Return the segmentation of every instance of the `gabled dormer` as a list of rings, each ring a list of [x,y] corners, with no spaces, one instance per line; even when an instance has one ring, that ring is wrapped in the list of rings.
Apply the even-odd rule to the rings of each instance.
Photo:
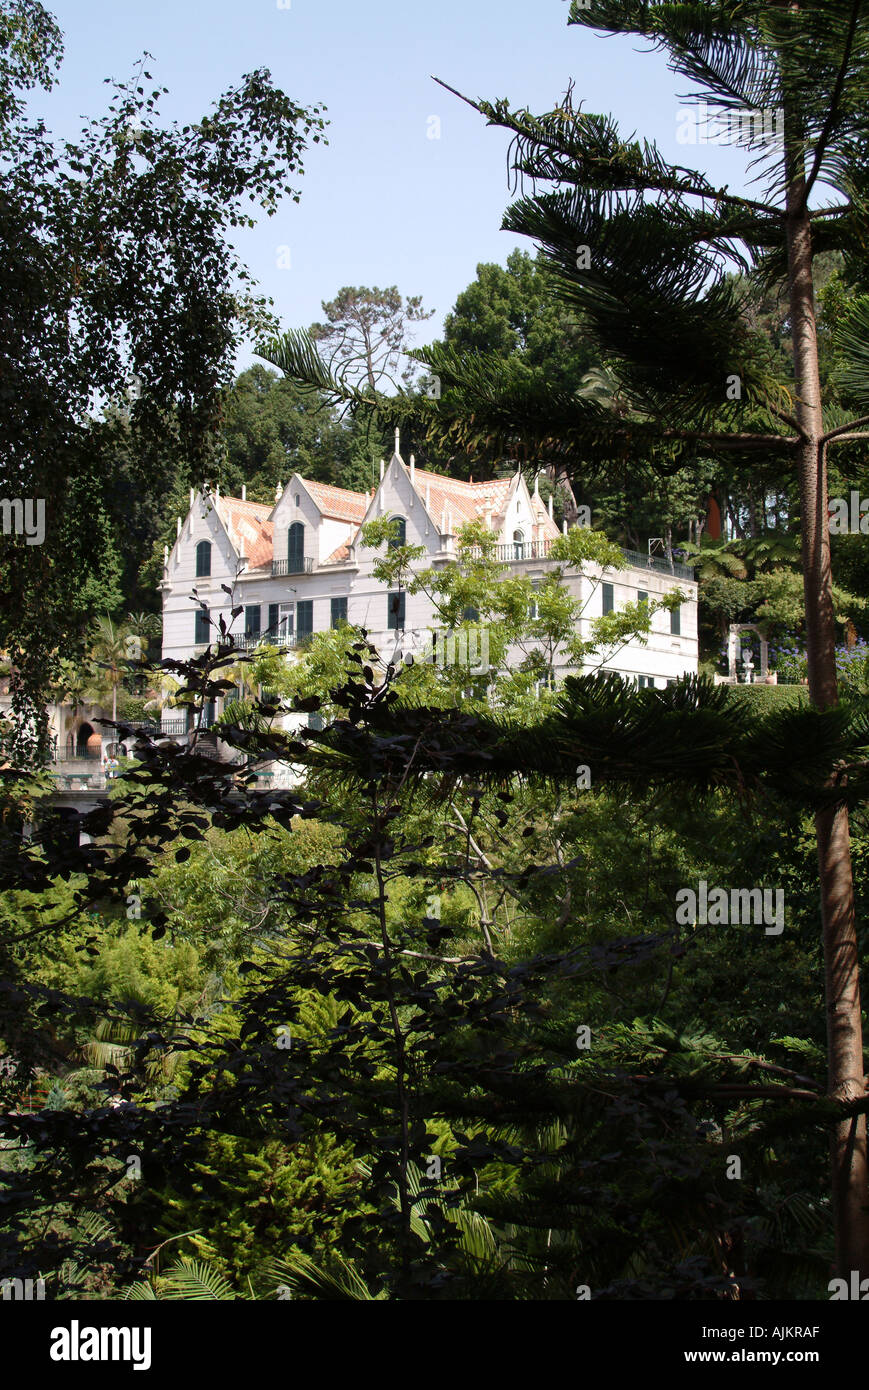
[[[381,462],[380,482],[368,503],[362,524],[383,517],[403,523],[400,534],[406,545],[423,546],[430,556],[444,549],[446,536],[453,530],[454,517],[442,509],[440,517],[432,503],[430,487],[427,495],[421,474],[417,474],[413,455],[408,466],[400,456],[400,437],[397,429],[395,450],[388,464]],[[354,538],[354,549],[360,558],[371,558],[371,554],[362,544],[358,530]]]
[[[227,505],[237,499],[222,499],[218,489],[212,494],[191,489],[189,510],[186,518],[177,518],[176,539],[171,549],[164,547],[164,570],[161,588],[169,593],[176,584],[188,588],[195,585],[204,590],[235,576],[245,555],[244,537],[234,534]],[[268,509],[259,508],[264,519]]]
[[[294,473],[285,488],[279,487],[270,520],[273,528],[273,555],[276,573],[303,573],[346,560],[349,546],[364,514],[367,501],[366,495],[305,479]]]

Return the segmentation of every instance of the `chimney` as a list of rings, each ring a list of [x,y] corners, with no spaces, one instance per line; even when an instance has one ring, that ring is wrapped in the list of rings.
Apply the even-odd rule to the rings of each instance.
[[[241,500],[246,502],[246,485],[242,483],[241,494]]]

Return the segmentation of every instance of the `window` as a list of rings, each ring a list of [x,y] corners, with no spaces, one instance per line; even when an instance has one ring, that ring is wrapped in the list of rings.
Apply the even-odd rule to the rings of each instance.
[[[267,634],[273,638],[277,636],[280,620],[280,604],[268,604],[268,623]]]
[[[649,597],[647,591],[638,590],[637,597],[637,603],[639,604],[648,603]]]
[[[394,517],[390,520],[396,535],[388,542],[388,548],[391,549],[406,545],[406,520],[401,517]]]
[[[195,616],[195,645],[208,645],[210,641],[210,620],[209,611],[206,607],[197,609]]]
[[[281,642],[291,642],[294,634],[294,607],[292,603],[279,605],[278,635]]]
[[[334,629],[347,622],[347,597],[333,597],[331,600],[331,627]]]
[[[297,602],[297,633],[300,640],[312,634],[313,630],[313,600],[306,600]]]
[[[295,506],[298,508],[300,505],[300,494],[296,493],[294,497]]]
[[[464,610],[462,620],[466,622],[479,622],[479,612],[474,606],[467,606]]]
[[[513,532],[514,554],[514,559],[523,559],[524,543],[524,532],[518,529]]]
[[[670,617],[670,629],[672,635],[681,635],[681,611],[678,607],[671,610]]]
[[[655,678],[641,675],[637,677],[637,683],[639,688],[655,688]]]
[[[405,630],[405,604],[406,596],[404,591],[388,594],[388,630]]]
[[[261,609],[259,605],[248,605],[245,609],[245,635],[253,637],[259,637],[261,630]]]
[[[197,544],[195,553],[196,555],[196,577],[211,577],[211,552],[212,548],[210,542],[203,540]]]
[[[614,609],[614,587],[612,583],[603,582],[602,587],[602,615],[610,614]]]
[[[296,522],[289,527],[288,534],[288,573],[301,573],[304,569],[304,523]]]

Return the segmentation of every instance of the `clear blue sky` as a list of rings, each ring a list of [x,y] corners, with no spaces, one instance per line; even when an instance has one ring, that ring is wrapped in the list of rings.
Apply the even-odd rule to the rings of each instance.
[[[473,279],[478,261],[504,261],[514,245],[533,246],[498,229],[510,197],[506,177],[507,137],[429,79],[433,73],[470,96],[505,97],[536,112],[551,109],[571,79],[586,110],[616,115],[624,135],[636,130],[658,141],[665,155],[683,164],[695,163],[734,188],[744,186],[742,157],[737,150],[676,143],[677,112],[686,83],[669,72],[664,59],[633,40],[605,38],[568,24],[566,0],[293,0],[286,10],[270,0],[44,0],[65,32],[66,54],[58,89],[33,101],[59,136],[76,132],[80,115],[100,115],[109,99],[104,77],[127,78],[143,50],[155,55],[149,70],[170,91],[161,108],[165,117],[187,121],[204,114],[220,93],[254,67],[268,66],[276,83],[299,103],[323,102],[329,109],[329,146],[309,149],[299,205],[287,199],[274,217],[239,235],[238,248],[287,328],[306,326],[321,316],[321,303],[345,285],[397,285],[403,293],[421,294],[436,316],[422,328],[421,342],[436,336],[458,293]],[[278,269],[279,247],[290,247],[291,269]],[[433,116],[440,118],[440,139],[427,138]]]

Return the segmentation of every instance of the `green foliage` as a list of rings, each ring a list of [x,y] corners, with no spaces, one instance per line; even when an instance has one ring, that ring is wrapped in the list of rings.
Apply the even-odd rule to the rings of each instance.
[[[95,611],[115,612],[121,600],[125,497],[133,490],[158,492],[167,475],[167,455],[185,481],[201,475],[215,455],[221,401],[242,337],[266,331],[272,318],[230,245],[231,229],[252,223],[248,200],[270,214],[284,192],[295,198],[307,142],[321,140],[324,122],[318,108],[299,107],[274,87],[266,70],[249,73],[199,120],[182,127],[162,121],[159,109],[164,93],[142,61],[128,81],[114,85],[108,110],[87,123],[78,139],[55,141],[43,122],[31,116],[25,93],[54,83],[62,51],[61,33],[38,0],[9,0],[0,19],[0,145],[5,175],[0,221],[8,311],[0,331],[0,370],[4,383],[0,414],[4,445],[1,489],[5,496],[40,499],[45,509],[45,540],[36,546],[17,536],[4,542],[4,604],[0,613],[0,643],[21,673],[15,692],[19,736],[13,751],[18,762],[38,756],[45,739],[42,701],[60,655],[73,656]]]

